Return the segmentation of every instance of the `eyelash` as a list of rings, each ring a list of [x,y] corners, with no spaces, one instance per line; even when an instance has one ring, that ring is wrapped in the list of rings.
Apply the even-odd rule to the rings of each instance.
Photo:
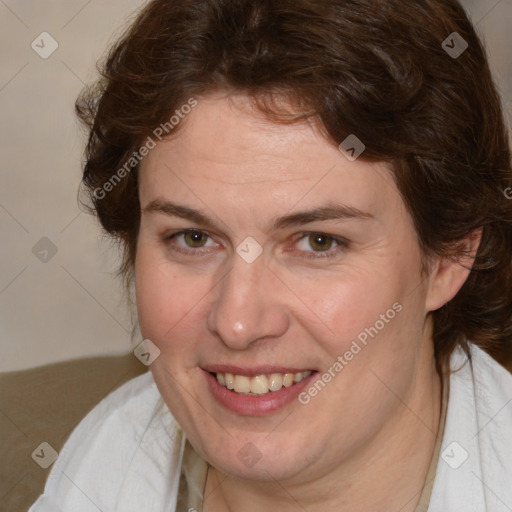
[[[324,251],[307,251],[298,257],[308,259],[331,258],[337,256],[340,251],[348,249],[350,245],[349,241],[343,238],[336,237],[317,231],[311,231],[309,232],[304,232],[299,234],[293,243],[296,243],[305,238],[314,235],[318,235],[324,237],[329,241],[334,242],[338,245],[335,248]],[[185,235],[189,233],[198,233],[207,237],[207,239],[211,239],[211,237],[207,232],[196,229],[187,229],[176,232],[164,237],[164,242],[174,251],[190,256],[194,256],[209,252],[208,250],[200,250],[204,248],[193,248],[185,249],[182,247],[170,244],[174,239],[182,235]]]

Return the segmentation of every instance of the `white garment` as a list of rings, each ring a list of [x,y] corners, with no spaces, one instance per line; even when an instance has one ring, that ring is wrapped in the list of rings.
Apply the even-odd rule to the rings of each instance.
[[[43,495],[32,505],[29,512],[175,512],[185,438],[161,397],[150,372],[130,381],[104,399],[82,420],[65,444],[50,473]],[[472,366],[462,350],[457,350],[450,360],[451,369],[462,368],[450,376],[450,393],[444,437],[428,512],[512,512],[512,375],[481,350],[472,345]]]

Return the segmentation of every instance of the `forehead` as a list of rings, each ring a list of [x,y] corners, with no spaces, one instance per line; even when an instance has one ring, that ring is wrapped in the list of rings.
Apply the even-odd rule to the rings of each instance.
[[[335,143],[326,139],[315,121],[301,121],[290,124],[280,124],[270,121],[244,96],[229,98],[219,95],[198,98],[198,104],[183,120],[175,135],[158,143],[141,164],[140,196],[142,205],[162,195],[170,194],[175,199],[197,203],[202,198],[209,204],[227,200],[232,206],[256,208],[266,212],[288,210],[299,204],[303,207],[317,206],[323,200],[340,201],[363,210],[371,210],[371,214],[379,214],[379,210],[399,199],[390,171],[383,163],[367,163],[361,159],[351,162],[339,150]]]
[[[187,159],[192,158],[197,161],[207,160],[213,164],[217,163],[221,166],[255,163],[254,168],[270,174],[275,170],[258,165],[259,162],[277,160],[283,163],[287,161],[294,162],[297,148],[304,147],[304,153],[309,154],[308,160],[314,160],[316,154],[328,147],[333,155],[339,156],[335,144],[329,144],[321,134],[317,124],[313,121],[302,121],[286,124],[272,122],[259,110],[253,104],[250,98],[242,95],[230,96],[216,94],[199,98],[197,106],[183,119],[179,131],[160,146],[161,152],[165,151],[164,145],[177,156],[187,155]],[[240,173],[240,178],[251,182],[251,176],[247,173]]]

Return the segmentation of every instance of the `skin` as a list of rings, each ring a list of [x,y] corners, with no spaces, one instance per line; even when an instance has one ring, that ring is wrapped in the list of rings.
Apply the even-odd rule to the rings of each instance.
[[[412,220],[385,164],[349,160],[312,123],[274,124],[253,108],[247,97],[216,94],[201,98],[173,137],[159,143],[141,163],[139,192],[142,214],[135,266],[137,304],[142,335],[157,345],[162,353],[150,367],[164,400],[197,452],[210,463],[205,492],[204,512],[231,510],[266,511],[279,505],[281,511],[413,511],[423,488],[439,426],[441,381],[434,367],[431,313],[454,297],[469,273],[462,265],[440,258],[432,262],[430,274],[422,274],[422,260]],[[236,414],[219,405],[211,395],[201,368],[208,364],[230,364],[245,367],[270,364],[325,372],[364,329],[371,326],[396,302],[403,308],[307,406],[295,400],[280,411],[259,417]],[[324,206],[331,201],[370,213],[373,218],[324,220],[272,230],[275,217]],[[208,229],[192,221],[147,209],[154,200],[171,202],[202,211],[217,226]],[[257,240],[264,252],[250,265],[235,252],[238,245],[250,235]],[[328,241],[326,251],[310,242],[309,231],[349,240],[347,247]],[[262,454],[255,466],[244,466],[237,454],[249,442]],[[189,227],[206,232],[198,245],[185,236],[167,237]]]

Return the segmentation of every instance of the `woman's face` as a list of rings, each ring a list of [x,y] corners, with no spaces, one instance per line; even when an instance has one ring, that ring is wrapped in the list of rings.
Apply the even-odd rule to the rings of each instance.
[[[142,163],[140,171],[140,199],[142,214],[135,267],[138,310],[142,334],[162,351],[150,368],[163,398],[195,448],[218,470],[244,478],[294,481],[317,478],[365,450],[401,416],[422,387],[421,375],[432,368],[431,345],[426,321],[429,281],[422,276],[420,253],[412,222],[386,165],[359,160],[351,161],[310,124],[276,125],[253,111],[243,95],[233,103],[220,96],[201,97],[175,137],[158,143]]]

